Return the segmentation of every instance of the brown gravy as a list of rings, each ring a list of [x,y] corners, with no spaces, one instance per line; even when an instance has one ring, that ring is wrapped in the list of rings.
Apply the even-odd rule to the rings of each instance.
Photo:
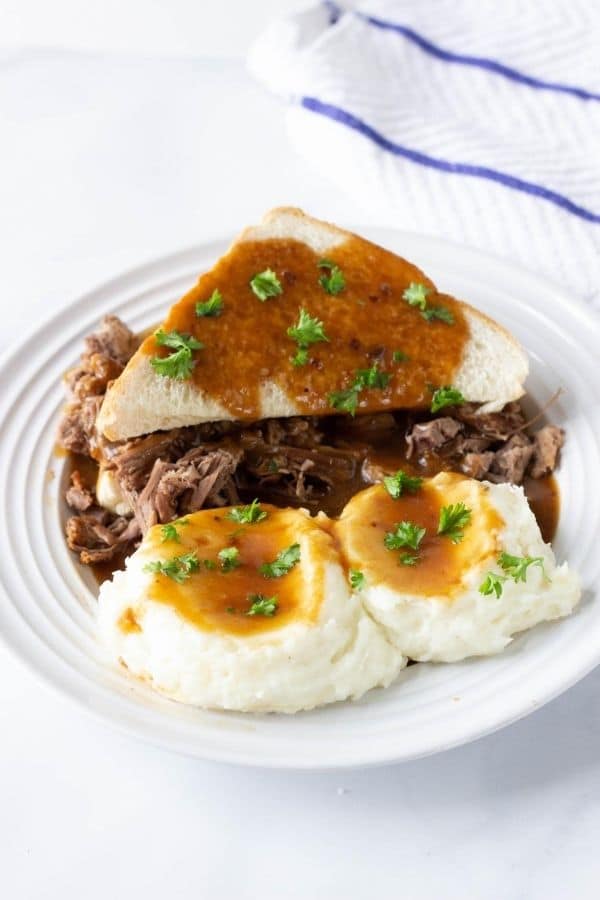
[[[300,514],[263,505],[267,518],[255,524],[240,525],[228,519],[224,510],[208,510],[196,515],[194,521],[178,527],[180,542],[162,542],[160,525],[153,528],[148,537],[150,557],[154,549],[155,558],[169,558],[191,550],[195,551],[201,563],[199,570],[180,585],[164,574],[155,574],[149,593],[151,600],[174,607],[183,617],[203,630],[215,630],[236,634],[251,634],[279,628],[293,621],[314,621],[318,615],[322,596],[322,561],[331,554],[332,543],[329,536],[318,532],[317,526],[310,520],[299,523]],[[265,578],[258,569],[262,564],[273,562],[278,553],[300,540],[309,532],[314,532],[310,535],[313,559],[317,574],[310,584],[305,584],[302,566],[296,565],[286,574],[276,578]],[[277,612],[275,616],[247,615],[256,595],[276,598]],[[238,551],[239,566],[225,573],[220,568],[218,552],[227,547],[235,547]],[[208,568],[202,563],[206,559],[214,568]]]
[[[499,533],[504,523],[499,514],[489,501],[484,486],[448,472],[442,485],[436,486],[427,481],[416,494],[404,493],[397,499],[393,499],[382,485],[374,486],[355,497],[335,526],[349,568],[361,568],[370,584],[385,583],[397,590],[422,596],[443,596],[450,599],[455,589],[462,587],[463,579],[466,572],[497,551]],[[463,501],[472,512],[473,519],[464,529],[462,541],[453,543],[448,536],[437,534],[442,505]],[[394,532],[399,522],[413,522],[427,531],[416,550],[405,548],[396,551],[385,547],[385,534]],[[414,566],[401,563],[403,552],[414,559]]]
[[[385,250],[355,236],[326,254],[342,271],[347,285],[338,295],[327,294],[318,279],[327,272],[318,266],[321,257],[301,242],[280,239],[239,243],[171,309],[163,326],[165,330],[191,334],[203,343],[205,348],[194,352],[193,382],[241,421],[261,419],[260,384],[273,380],[299,408],[302,414],[332,414],[328,394],[350,387],[357,369],[368,369],[377,361],[379,370],[393,375],[386,389],[368,388],[360,393],[359,412],[371,412],[394,408],[428,408],[433,387],[451,384],[462,357],[469,330],[460,304],[451,297],[437,294],[434,285],[417,267]],[[296,368],[291,361],[298,347],[286,332],[296,322],[301,307],[322,321],[329,341],[310,345],[308,364]],[[428,306],[444,306],[454,316],[454,324],[422,318],[420,311],[403,300],[402,295],[411,282],[420,282],[432,290],[427,299]],[[277,274],[283,292],[261,303],[248,284],[255,275],[270,268]],[[197,301],[206,301],[216,288],[222,292],[224,307],[220,316],[197,318],[195,311]],[[142,345],[142,351],[155,357],[171,353],[149,336]],[[402,351],[409,359],[401,362],[393,360],[393,351]]]

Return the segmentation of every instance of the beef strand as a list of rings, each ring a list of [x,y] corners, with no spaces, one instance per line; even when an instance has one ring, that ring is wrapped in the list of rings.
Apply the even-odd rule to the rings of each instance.
[[[177,517],[200,509],[207,505],[214,507],[237,503],[239,498],[232,478],[241,456],[241,451],[234,452],[229,450],[200,447],[187,452],[177,462],[171,463],[156,458],[145,487],[138,496],[132,496],[134,513],[143,533],[154,524],[167,522]]]
[[[534,435],[533,462],[530,472],[533,478],[539,478],[547,475],[554,471],[557,464],[558,455],[564,443],[565,435],[564,430],[555,426],[547,425],[540,430]]]

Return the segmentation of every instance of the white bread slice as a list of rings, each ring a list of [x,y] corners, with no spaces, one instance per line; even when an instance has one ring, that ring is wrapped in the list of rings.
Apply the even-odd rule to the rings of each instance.
[[[193,381],[179,381],[159,376],[152,368],[148,354],[138,351],[130,361],[124,371],[108,390],[98,418],[98,428],[111,440],[122,440],[145,433],[204,422],[230,420],[234,417],[218,400],[199,388]],[[470,334],[463,350],[462,362],[453,379],[453,386],[461,391],[466,400],[483,404],[485,412],[500,409],[508,402],[522,397],[528,370],[528,360],[521,346],[502,326],[463,302],[462,309],[468,324]],[[278,208],[268,212],[259,224],[246,228],[233,244],[228,253],[240,242],[269,240],[275,238],[301,241],[320,256],[326,256],[354,235],[333,225],[317,220],[294,208]],[[264,381],[260,386],[260,414],[257,418],[286,417],[306,413],[273,381]]]

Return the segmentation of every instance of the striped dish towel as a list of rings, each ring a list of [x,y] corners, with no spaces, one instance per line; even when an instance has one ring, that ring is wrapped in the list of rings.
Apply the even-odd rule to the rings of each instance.
[[[266,86],[290,100],[287,114],[290,138],[296,148],[383,224],[438,235],[497,254],[550,277],[590,302],[600,302],[600,4],[582,0],[427,0],[373,0],[350,7],[327,1],[272,25],[251,48],[248,67]]]

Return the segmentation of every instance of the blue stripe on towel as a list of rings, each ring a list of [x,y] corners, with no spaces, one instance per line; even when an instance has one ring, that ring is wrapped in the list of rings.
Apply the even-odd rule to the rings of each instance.
[[[365,22],[382,30],[392,31],[407,38],[426,52],[442,61],[476,67],[483,69],[536,89],[553,91],[570,95],[585,100],[600,101],[600,94],[583,88],[535,78],[495,60],[482,57],[459,54],[443,49],[408,26],[356,11],[350,11]],[[332,0],[322,0],[324,6],[329,10],[330,24],[335,24],[345,11]]]
[[[402,157],[430,168],[449,173],[487,179],[516,190],[544,199],[589,222],[600,223],[600,216],[574,202],[567,197],[541,185],[487,167],[464,163],[452,162],[434,157],[419,151],[405,147],[392,141],[362,120],[345,110],[312,97],[304,97],[299,101],[304,108],[344,125],[368,138],[376,145],[398,157]]]

